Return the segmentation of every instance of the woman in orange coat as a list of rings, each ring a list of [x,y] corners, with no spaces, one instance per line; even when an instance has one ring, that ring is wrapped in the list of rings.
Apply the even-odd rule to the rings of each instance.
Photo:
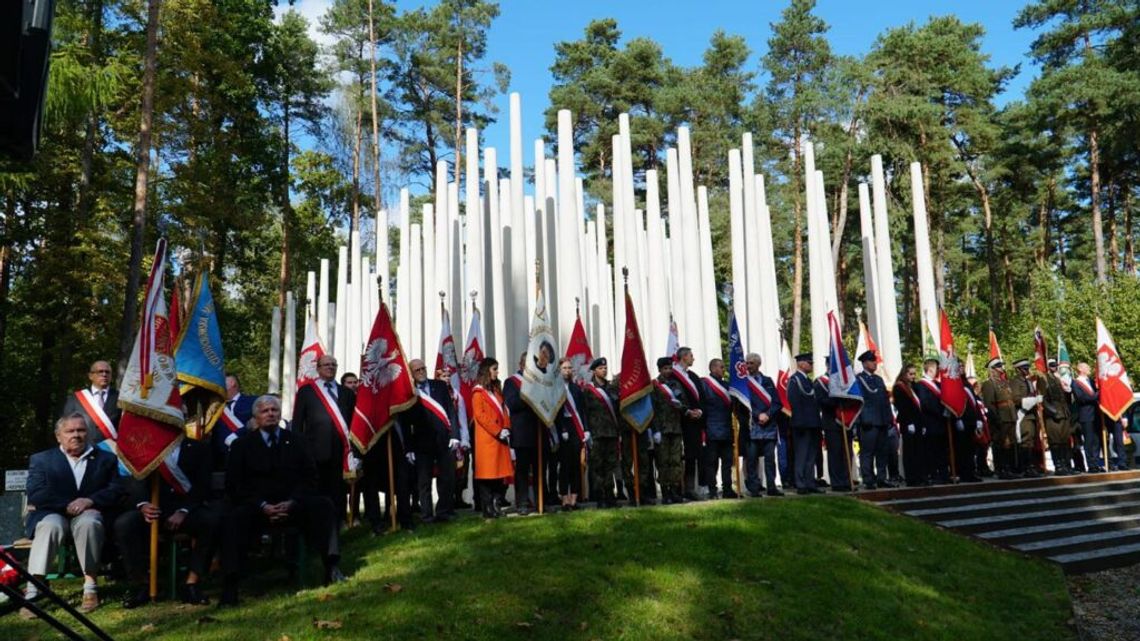
[[[475,429],[475,456],[474,479],[479,488],[484,517],[491,518],[501,516],[500,504],[505,500],[505,481],[513,477],[514,472],[509,448],[510,426],[509,415],[503,402],[498,374],[498,362],[492,358],[484,358],[479,365],[472,401]]]

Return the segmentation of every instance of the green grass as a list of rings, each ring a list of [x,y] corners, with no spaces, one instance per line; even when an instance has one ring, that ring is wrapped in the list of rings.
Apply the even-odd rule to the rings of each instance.
[[[679,507],[592,511],[486,522],[474,519],[374,539],[355,529],[346,539],[344,567],[351,581],[331,588],[292,592],[282,585],[283,571],[270,569],[265,595],[246,590],[241,609],[229,611],[161,604],[126,613],[113,603],[94,616],[117,639],[269,640],[338,639],[781,639],[954,639],[1039,639],[1053,641],[1076,638],[1067,624],[1071,609],[1062,574],[1055,566],[998,550],[846,498],[805,499],[724,501]],[[43,623],[18,622],[10,615],[0,625],[17,633],[5,639],[55,638]],[[318,629],[317,621],[340,622],[340,629]]]

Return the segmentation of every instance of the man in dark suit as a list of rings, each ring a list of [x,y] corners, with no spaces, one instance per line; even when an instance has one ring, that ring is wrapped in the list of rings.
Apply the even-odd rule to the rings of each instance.
[[[226,389],[227,399],[224,405],[223,412],[211,431],[211,440],[213,451],[212,460],[215,467],[220,470],[224,470],[226,458],[231,444],[246,431],[246,427],[252,419],[252,406],[257,397],[241,393],[240,381],[236,375],[229,372],[226,376]]]
[[[112,368],[107,361],[97,361],[91,364],[88,374],[90,385],[73,393],[67,397],[60,415],[65,417],[78,412],[82,415],[87,426],[88,437],[91,444],[95,445],[109,437],[117,428],[121,412],[117,405],[118,391],[111,387]]]
[[[323,355],[317,362],[318,378],[298,390],[292,416],[292,430],[303,436],[318,469],[317,491],[332,500],[338,524],[345,518],[347,502],[347,488],[344,478],[347,458],[350,454],[347,430],[350,424],[355,404],[355,392],[336,382],[337,360],[331,355]]]
[[[703,444],[706,426],[703,410],[703,384],[699,377],[690,370],[694,363],[695,358],[690,347],[680,347],[677,352],[673,375],[680,385],[684,396],[683,400],[687,409],[681,415],[684,466],[683,475],[683,498],[689,500],[700,500],[697,491],[697,485],[705,483]]]
[[[762,359],[758,353],[750,353],[744,357],[748,375],[749,401],[751,411],[746,420],[748,443],[745,456],[745,466],[746,486],[751,497],[761,497],[765,484],[760,480],[759,458],[764,457],[764,473],[768,496],[784,496],[783,491],[778,488],[776,482],[777,458],[778,420],[783,414],[782,402],[772,379],[761,372]]]
[[[276,397],[267,395],[258,398],[254,405],[255,428],[234,442],[227,462],[226,493],[230,508],[225,518],[226,535],[222,542],[222,564],[226,579],[220,604],[227,607],[238,603],[237,587],[250,541],[267,526],[281,524],[295,525],[302,533],[309,547],[322,555],[325,567],[325,583],[343,581],[345,576],[339,570],[339,543],[337,522],[331,500],[316,491],[318,471],[310,450],[299,435],[280,429],[280,402]]]
[[[1089,472],[1105,472],[1101,455],[1101,429],[1099,411],[1099,391],[1096,386],[1095,380],[1091,377],[1091,366],[1087,363],[1081,362],[1077,364],[1077,375],[1073,380],[1073,389],[1076,420],[1083,434],[1084,450]]]
[[[427,367],[421,359],[413,359],[409,364],[416,393],[419,398],[418,402],[398,416],[406,435],[410,435],[412,445],[408,460],[415,466],[417,487],[422,518],[425,523],[450,520],[454,515],[455,451],[459,446],[458,416],[447,382],[427,379]],[[436,481],[439,499],[438,505],[433,505],[432,478],[437,469],[439,474]]]
[[[889,431],[893,424],[894,418],[885,382],[877,373],[877,357],[875,351],[867,350],[858,357],[863,369],[857,376],[862,390],[864,402],[857,420],[860,440],[860,471],[864,486],[868,489],[879,487],[894,487],[894,483],[890,482],[887,468],[889,442]]]
[[[127,482],[127,510],[118,516],[114,523],[115,540],[122,554],[127,577],[136,587],[125,596],[122,607],[130,610],[150,602],[146,583],[148,567],[149,524],[157,519],[166,532],[187,534],[193,538],[194,544],[188,565],[188,573],[180,595],[183,603],[197,605],[210,603],[199,589],[199,579],[205,576],[214,553],[221,516],[220,511],[207,503],[211,487],[211,445],[184,437],[174,456],[173,485],[165,473],[160,474],[158,506],[151,503],[151,487],[149,481],[132,479]]]
[[[503,397],[510,414],[510,443],[516,454],[515,471],[515,506],[520,515],[530,514],[531,506],[529,495],[532,474],[536,483],[542,471],[537,468],[537,448],[539,444],[540,420],[537,415],[523,399],[521,395],[522,374],[525,363],[526,353],[519,358],[519,369],[503,383]]]
[[[813,360],[812,353],[803,353],[795,357],[797,370],[789,379],[787,389],[788,400],[792,413],[790,424],[793,436],[795,486],[798,494],[823,493],[822,489],[818,487],[814,474],[816,451],[814,445],[821,437],[821,409],[813,383],[808,377],[807,372],[811,371]]]
[[[950,482],[949,459],[946,426],[946,413],[942,405],[940,385],[936,380],[939,362],[935,359],[925,359],[924,364],[924,376],[913,386],[920,403],[920,412],[922,420],[921,435],[922,449],[925,455],[925,471],[928,475],[927,481],[934,483],[946,483]]]
[[[104,542],[104,515],[119,505],[124,490],[119,478],[117,457],[109,452],[91,445],[85,415],[77,412],[61,417],[55,424],[55,435],[59,445],[30,456],[26,489],[30,513],[26,522],[26,533],[33,541],[27,570],[38,578],[46,575],[48,564],[55,559],[58,547],[67,535],[72,539],[84,576],[81,611],[89,612],[98,607],[97,578]],[[35,587],[29,585],[27,597],[35,597]]]

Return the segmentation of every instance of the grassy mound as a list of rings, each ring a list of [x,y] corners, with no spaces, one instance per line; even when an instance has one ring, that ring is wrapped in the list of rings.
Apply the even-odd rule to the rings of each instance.
[[[220,611],[163,603],[127,613],[112,602],[94,616],[117,639],[269,640],[334,639],[780,639],[956,639],[1074,639],[1075,634],[1067,625],[1071,610],[1061,571],[1045,563],[1003,552],[846,498],[814,497],[806,499],[724,501],[679,507],[591,511],[486,522],[476,519],[373,539],[356,529],[346,539],[345,569],[352,579],[335,587],[292,592],[280,584],[281,571],[271,571],[262,596],[246,589],[241,609]],[[5,638],[54,638],[46,624],[18,622],[13,615],[4,619]]]

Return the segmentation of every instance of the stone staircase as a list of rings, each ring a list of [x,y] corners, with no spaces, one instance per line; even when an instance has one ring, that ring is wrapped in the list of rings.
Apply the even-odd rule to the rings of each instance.
[[[886,490],[863,493],[859,497],[888,509],[1015,551],[1038,556],[1059,564],[1069,575],[1125,566],[1140,562],[1140,470],[1115,473],[1007,481],[988,481],[984,483]]]

